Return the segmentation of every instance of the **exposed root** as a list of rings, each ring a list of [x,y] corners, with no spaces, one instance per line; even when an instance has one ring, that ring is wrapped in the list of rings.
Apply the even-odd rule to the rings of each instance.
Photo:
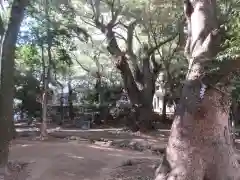
[[[156,179],[154,180],[166,180],[169,175],[169,174],[171,170],[170,164],[169,163],[166,157],[166,155],[162,155],[164,156],[162,158],[159,166],[156,170],[155,175]]]
[[[175,167],[176,168],[171,168],[169,163],[165,156],[164,156],[161,163],[157,169],[155,173],[155,180],[240,180],[240,174],[236,166],[236,165],[231,164],[234,166],[233,167],[229,165],[224,166],[223,167],[221,163],[215,163],[209,164],[207,165],[197,158],[192,162],[191,161],[190,157],[189,159],[186,163],[182,163]],[[231,168],[226,168],[229,167]]]

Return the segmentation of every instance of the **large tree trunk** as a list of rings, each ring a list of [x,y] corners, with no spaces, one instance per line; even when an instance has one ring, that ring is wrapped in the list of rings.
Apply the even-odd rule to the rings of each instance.
[[[137,119],[137,122],[139,130],[143,132],[146,131],[153,129],[153,111],[152,106],[149,105],[145,106],[144,105],[139,107],[138,108],[138,115],[136,121]]]
[[[9,21],[7,29],[5,35],[2,48],[1,61],[1,78],[0,101],[0,179],[4,179],[3,177],[5,173],[7,161],[8,161],[8,149],[9,143],[13,137],[14,133],[13,120],[13,107],[14,85],[14,65],[15,47],[20,26],[24,16],[24,10],[28,3],[28,0],[14,0],[12,7]]]
[[[216,14],[216,4],[215,0],[192,0],[186,1],[188,26],[189,28],[188,41],[186,49],[189,53],[189,70],[183,90],[181,100],[175,114],[175,118],[173,123],[169,140],[166,151],[165,166],[159,167],[156,174],[156,180],[170,179],[185,180],[228,180],[226,179],[236,180],[240,179],[238,165],[230,137],[228,120],[229,116],[230,98],[225,87],[212,87],[210,81],[201,81],[200,78],[207,73],[204,68],[205,62],[213,60],[218,50],[219,43],[219,34],[214,30],[218,29]],[[205,83],[207,87],[202,84]]]
[[[139,127],[141,131],[144,131],[153,129],[153,105],[152,103],[155,90],[155,81],[152,81],[150,76],[147,81],[147,79],[146,78],[147,86],[141,91],[141,95],[139,101],[138,109],[139,113],[137,119],[140,122]]]
[[[154,74],[150,72],[150,68],[146,65],[144,66],[145,72],[143,78],[144,83],[144,87],[141,91],[137,86],[136,82],[134,79],[133,75],[127,62],[127,58],[124,56],[119,56],[117,68],[120,70],[124,84],[126,90],[127,90],[129,98],[132,104],[135,106],[136,116],[134,119],[136,124],[133,126],[137,126],[133,129],[144,131],[148,129],[152,129],[153,128],[152,124],[153,108],[152,102],[155,91],[155,79]],[[147,61],[150,62],[148,60],[145,60],[145,64]]]

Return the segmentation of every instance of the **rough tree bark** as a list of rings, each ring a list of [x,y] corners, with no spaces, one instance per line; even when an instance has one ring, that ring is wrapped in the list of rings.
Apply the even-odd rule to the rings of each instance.
[[[227,86],[216,87],[216,83],[222,81],[230,72],[230,68],[234,69],[234,65],[239,67],[239,60],[231,61],[226,61],[221,65],[225,64],[224,68],[220,67],[217,73],[210,73],[205,70],[205,65],[213,60],[219,50],[220,40],[219,27],[217,23],[216,4],[216,0],[185,0],[185,12],[188,25],[188,41],[186,47],[189,63],[189,70],[183,90],[179,106],[176,111],[175,116],[166,150],[166,154],[162,164],[156,172],[156,180],[174,179],[181,180],[239,180],[239,166],[237,162],[234,150],[230,138],[228,118],[229,118],[230,98]]]
[[[144,77],[149,79],[147,81],[146,79],[144,84],[145,86],[146,87],[141,90],[140,91],[138,87],[131,71],[125,55],[120,55],[122,56],[118,56],[118,60],[117,67],[120,71],[124,84],[126,90],[127,90],[131,103],[135,105],[136,111],[138,112],[137,115],[136,119],[138,128],[142,131],[149,130],[147,129],[152,129],[152,122],[151,115],[153,115],[152,101],[155,90],[155,83],[156,79],[155,74],[151,73],[150,72],[145,74],[149,75],[149,76]],[[147,70],[147,68],[150,69],[145,66]]]
[[[8,153],[9,143],[12,139],[14,134],[13,119],[13,107],[14,85],[14,63],[15,49],[17,38],[21,23],[23,19],[24,15],[24,11],[28,3],[28,0],[13,0],[12,6],[9,20],[7,28],[3,36],[3,40],[1,58],[1,77],[0,100],[0,180],[6,172],[6,166],[8,159]]]

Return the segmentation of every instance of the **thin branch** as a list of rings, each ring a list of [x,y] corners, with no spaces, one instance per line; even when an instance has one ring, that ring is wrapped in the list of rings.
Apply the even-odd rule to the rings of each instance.
[[[106,30],[106,27],[104,23],[103,22],[103,17],[101,15],[100,10],[100,0],[95,0],[93,3],[93,0],[91,0],[90,4],[92,8],[94,16],[93,14],[93,16],[95,23],[96,27],[100,29],[104,34]],[[101,20],[100,18],[101,17]]]
[[[219,18],[220,24],[226,24],[231,16],[228,15],[231,13],[231,12],[234,6],[234,3],[233,2],[227,1],[226,2],[224,5],[226,7],[228,8],[227,9],[225,13]],[[227,5],[227,2],[230,4]]]
[[[178,34],[178,41],[176,47],[171,51],[170,49],[169,52],[170,52],[168,56],[167,56],[169,60],[173,58],[174,54],[176,53],[181,45],[181,36],[182,35]]]
[[[153,21],[151,17],[150,15],[148,22],[149,22],[148,27],[145,28],[149,29],[148,34],[149,37],[150,35],[154,40],[155,45],[157,45],[157,39],[156,41],[157,32],[156,34],[157,29],[158,28],[153,26]],[[152,44],[150,43],[149,43],[150,45]],[[150,37],[149,38],[150,41]]]
[[[107,1],[107,3],[110,7],[111,11],[111,16],[113,20],[114,18],[114,8],[115,0],[111,0]]]
[[[136,26],[138,22],[137,20],[134,20],[132,23],[131,22],[127,28],[127,43],[128,41],[127,46],[127,50],[130,56],[134,58],[135,60],[136,58],[136,56],[133,51],[133,43],[134,31]]]
[[[140,40],[136,32],[136,29],[134,33],[135,35],[135,37],[140,45],[142,46],[143,44]]]
[[[153,39],[154,41],[156,47],[158,43],[156,37],[156,33],[155,32],[151,32],[154,33],[152,36]],[[163,57],[162,54],[158,48],[157,51],[161,59],[165,58]]]
[[[148,51],[148,55],[150,56],[152,54],[158,49],[162,46],[169,42],[173,40],[177,37],[178,33],[175,34],[164,41],[159,43],[154,47],[150,48]]]
[[[79,64],[81,68],[85,71],[89,73],[90,71],[90,69],[87,69],[84,65],[83,67],[82,63],[80,63],[77,59],[76,55],[75,54],[71,54],[76,58],[74,58],[75,60],[78,64],[78,66]]]
[[[239,71],[240,69],[240,56],[239,56],[235,58],[230,60],[223,60],[219,66],[218,65],[218,70],[208,73],[207,73],[201,77],[201,81],[206,85],[210,85],[213,86],[220,82],[228,81],[230,76]]]
[[[118,17],[122,10],[122,6],[121,8],[119,0],[118,1],[118,5],[116,5],[116,1],[118,0],[112,0],[112,2],[110,2],[106,3],[110,6],[111,16],[112,17],[110,22],[108,23],[111,24],[113,27],[114,25],[115,24]],[[116,7],[118,8],[115,8]]]
[[[122,22],[120,21],[122,20],[119,20],[118,24],[122,26],[126,29],[129,27]]]
[[[124,36],[119,33],[115,31],[113,31],[115,35],[118,35],[115,37],[119,37],[117,38],[124,40],[127,44],[128,41]]]

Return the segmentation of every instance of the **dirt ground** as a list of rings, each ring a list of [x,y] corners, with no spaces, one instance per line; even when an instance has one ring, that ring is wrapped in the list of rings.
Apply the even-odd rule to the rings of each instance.
[[[121,129],[99,129],[89,130],[69,129],[53,128],[48,130],[50,137],[48,141],[39,141],[35,139],[39,134],[38,130],[24,127],[17,129],[19,137],[13,141],[10,151],[10,160],[20,165],[13,167],[12,173],[15,177],[10,177],[6,180],[82,180],[152,180],[154,175],[155,169],[161,157],[161,154],[165,149],[169,133],[169,130],[161,130],[146,134],[126,132]],[[236,140],[236,147],[240,150],[240,140]],[[235,151],[240,154],[238,150]]]
[[[49,140],[43,141],[35,140],[39,133],[35,127],[17,126],[18,138],[12,142],[10,153],[10,161],[14,164],[18,164],[17,168],[13,167],[11,173],[13,175],[6,180],[14,180],[68,180],[148,180],[153,179],[154,173],[161,156],[159,155],[153,154],[150,147],[153,147],[160,144],[160,149],[164,148],[167,134],[169,132],[164,132],[145,135],[145,134],[127,132],[120,129],[98,129],[90,130],[68,129],[63,129],[54,127],[48,130],[49,134]]]
[[[44,142],[37,141],[23,140],[17,140],[14,141],[11,147],[10,160],[19,162],[24,165],[16,180],[24,180],[27,174],[27,180],[101,180],[132,180],[130,179],[139,180],[145,180],[152,179],[154,174],[154,167],[158,161],[158,157],[146,152],[139,152],[126,150],[122,150],[98,145],[94,145],[86,142],[82,142],[57,140],[52,140]]]
[[[48,130],[51,136],[60,139],[64,139],[76,141],[80,141],[85,140],[96,144],[104,142],[108,143],[108,144],[117,148],[125,148],[140,151],[148,150],[153,151],[157,154],[161,153],[165,148],[168,139],[169,131],[164,129],[156,131],[146,134],[138,133],[140,132],[133,133],[119,128],[97,129],[82,130],[78,129],[70,129],[55,127]],[[21,137],[38,136],[40,133],[33,128],[31,129],[25,127],[23,128],[18,128],[18,132]]]

